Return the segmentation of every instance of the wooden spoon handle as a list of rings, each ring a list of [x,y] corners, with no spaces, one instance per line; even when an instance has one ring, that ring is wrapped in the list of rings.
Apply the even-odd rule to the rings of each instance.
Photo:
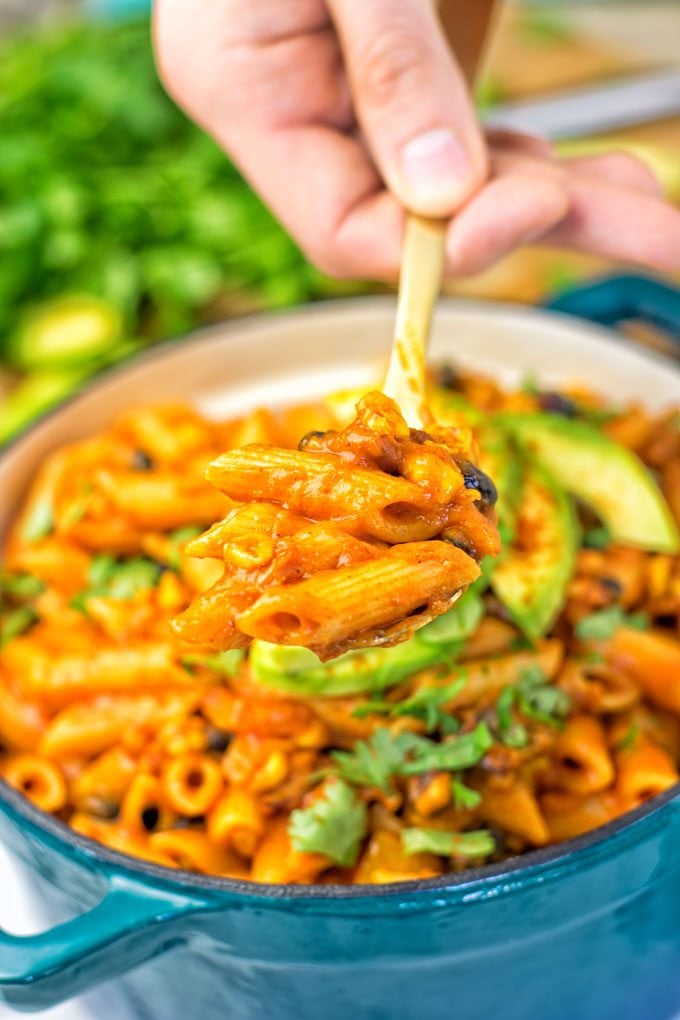
[[[383,391],[398,404],[407,423],[414,428],[421,427],[423,422],[423,404],[425,396],[425,362],[433,308],[440,290],[444,263],[446,221],[428,219],[408,213],[403,244],[395,333],[389,365]]]

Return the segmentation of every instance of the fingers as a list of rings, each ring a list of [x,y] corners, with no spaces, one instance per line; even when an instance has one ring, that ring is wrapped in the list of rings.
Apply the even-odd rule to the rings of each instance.
[[[571,172],[583,178],[595,177],[617,187],[626,188],[659,197],[661,193],[661,186],[655,174],[646,164],[629,153],[617,151],[600,155],[574,158],[564,160],[562,165]]]
[[[545,235],[545,243],[566,247],[663,271],[680,271],[680,212],[656,197],[626,188],[615,187],[603,181],[574,176],[568,181],[569,211],[563,221]]]
[[[341,42],[358,119],[373,158],[387,186],[406,207],[426,215],[449,216],[482,185],[486,175],[486,150],[465,81],[444,39],[433,5],[417,0],[327,0]]]
[[[492,147],[519,153],[549,162],[554,162],[556,158],[553,146],[548,140],[536,135],[499,128],[486,130],[486,138],[488,145]]]
[[[456,275],[468,275],[483,271],[512,249],[529,243],[544,234],[564,218],[569,208],[569,201],[564,189],[559,183],[549,177],[528,176],[517,173],[499,177],[491,182],[454,217],[447,235],[447,272]]]

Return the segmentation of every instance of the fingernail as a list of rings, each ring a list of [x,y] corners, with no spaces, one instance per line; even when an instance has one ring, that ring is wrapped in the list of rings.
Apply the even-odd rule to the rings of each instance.
[[[471,166],[466,151],[450,129],[435,129],[414,138],[403,147],[401,154],[401,167],[404,184],[409,191],[411,201],[424,207],[422,211],[444,212],[453,210],[441,209],[437,207],[456,203],[469,178]]]

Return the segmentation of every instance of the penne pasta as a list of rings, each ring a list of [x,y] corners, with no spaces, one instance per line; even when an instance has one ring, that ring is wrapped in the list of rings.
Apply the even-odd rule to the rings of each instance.
[[[450,602],[457,593],[479,576],[479,569],[473,560],[457,549],[444,543],[432,542],[393,548],[369,563],[337,570],[325,576],[323,572],[299,584],[270,589],[237,618],[238,629],[250,636],[280,644],[306,645],[327,658],[335,649],[363,643],[363,634],[375,630],[384,632],[386,640],[390,638],[390,627],[413,630],[418,624],[423,607]],[[401,622],[404,615],[413,618],[405,624]],[[436,609],[429,615],[438,615]]]

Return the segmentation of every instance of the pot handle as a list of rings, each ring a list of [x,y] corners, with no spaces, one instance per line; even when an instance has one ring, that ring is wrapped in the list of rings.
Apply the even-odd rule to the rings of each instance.
[[[611,327],[630,319],[641,320],[664,331],[674,343],[680,345],[680,290],[657,279],[631,274],[610,277],[569,290],[548,301],[546,305],[549,309],[578,316]]]
[[[65,1001],[104,981],[120,975],[184,942],[187,938],[186,921],[189,916],[208,911],[213,905],[207,900],[139,884],[123,876],[113,876],[103,899],[92,909],[47,931],[28,936],[12,935],[0,929],[0,999],[16,1010],[25,1011],[41,1010]]]

